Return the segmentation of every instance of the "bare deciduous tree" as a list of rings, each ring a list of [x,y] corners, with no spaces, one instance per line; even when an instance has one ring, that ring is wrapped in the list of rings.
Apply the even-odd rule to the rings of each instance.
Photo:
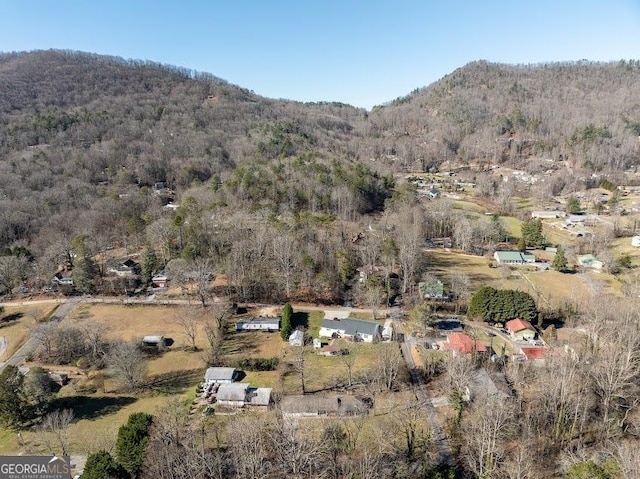
[[[147,374],[148,367],[144,355],[139,346],[136,342],[120,342],[112,345],[107,358],[107,364],[112,369],[114,376],[126,389],[133,390],[141,389],[147,386],[148,377]]]
[[[58,446],[60,454],[65,455],[69,454],[69,449],[71,442],[69,427],[73,421],[74,417],[73,411],[69,409],[63,409],[48,413],[43,419],[39,427],[40,432],[39,437],[53,453]]]
[[[189,306],[185,308],[180,308],[175,312],[174,319],[176,324],[180,326],[184,335],[190,344],[190,349],[195,352],[198,348],[196,343],[201,319],[201,312],[193,307]]]
[[[464,437],[463,454],[470,470],[478,477],[493,477],[498,470],[504,453],[503,442],[510,434],[510,424],[513,419],[513,406],[509,400],[499,401],[477,398],[462,422],[462,427],[465,432]]]

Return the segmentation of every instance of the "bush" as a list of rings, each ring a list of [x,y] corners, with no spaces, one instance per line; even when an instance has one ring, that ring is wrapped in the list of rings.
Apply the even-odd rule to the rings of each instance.
[[[275,357],[270,358],[247,358],[241,359],[236,361],[234,365],[237,369],[248,371],[272,371],[277,369],[279,362],[279,358]]]

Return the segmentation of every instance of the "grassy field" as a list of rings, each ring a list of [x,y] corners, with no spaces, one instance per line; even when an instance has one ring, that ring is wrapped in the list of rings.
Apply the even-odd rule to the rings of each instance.
[[[473,292],[483,286],[502,287],[504,280],[502,271],[498,268],[489,268],[490,258],[458,253],[442,250],[430,250],[426,253],[427,263],[431,271],[446,283],[450,284],[451,277],[459,274],[463,274],[470,278],[471,286]]]
[[[308,349],[304,352],[305,370],[305,387],[307,392],[322,391],[340,384],[346,384],[348,376],[345,360],[353,361],[352,377],[354,381],[374,368],[380,356],[381,350],[388,348],[399,349],[398,343],[354,343],[338,340],[334,344],[349,349],[350,354],[346,356],[339,356],[327,357],[318,355],[314,350]],[[284,351],[283,363],[290,363],[290,372],[285,375],[282,386],[284,394],[301,394],[300,374],[294,368],[299,352],[299,348],[287,347]]]

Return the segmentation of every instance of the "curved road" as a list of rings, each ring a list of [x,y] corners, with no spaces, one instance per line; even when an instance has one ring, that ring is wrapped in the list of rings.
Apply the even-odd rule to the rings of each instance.
[[[81,297],[75,297],[62,302],[61,304],[52,315],[49,321],[40,325],[32,332],[27,340],[20,349],[13,354],[6,362],[0,364],[0,373],[8,365],[18,366],[23,361],[32,353],[34,352],[38,344],[35,337],[38,331],[46,327],[50,324],[58,324],[69,314],[82,299]],[[24,302],[18,304],[32,304],[43,303],[46,301],[38,301],[34,302]],[[58,302],[58,300],[54,300],[50,302]],[[6,304],[17,304],[15,303],[3,303]]]

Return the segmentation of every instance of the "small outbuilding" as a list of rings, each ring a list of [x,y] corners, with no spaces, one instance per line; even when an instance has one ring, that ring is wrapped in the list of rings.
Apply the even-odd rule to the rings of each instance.
[[[142,342],[143,346],[150,348],[155,348],[162,349],[165,345],[165,337],[161,335],[148,335],[143,337]]]

